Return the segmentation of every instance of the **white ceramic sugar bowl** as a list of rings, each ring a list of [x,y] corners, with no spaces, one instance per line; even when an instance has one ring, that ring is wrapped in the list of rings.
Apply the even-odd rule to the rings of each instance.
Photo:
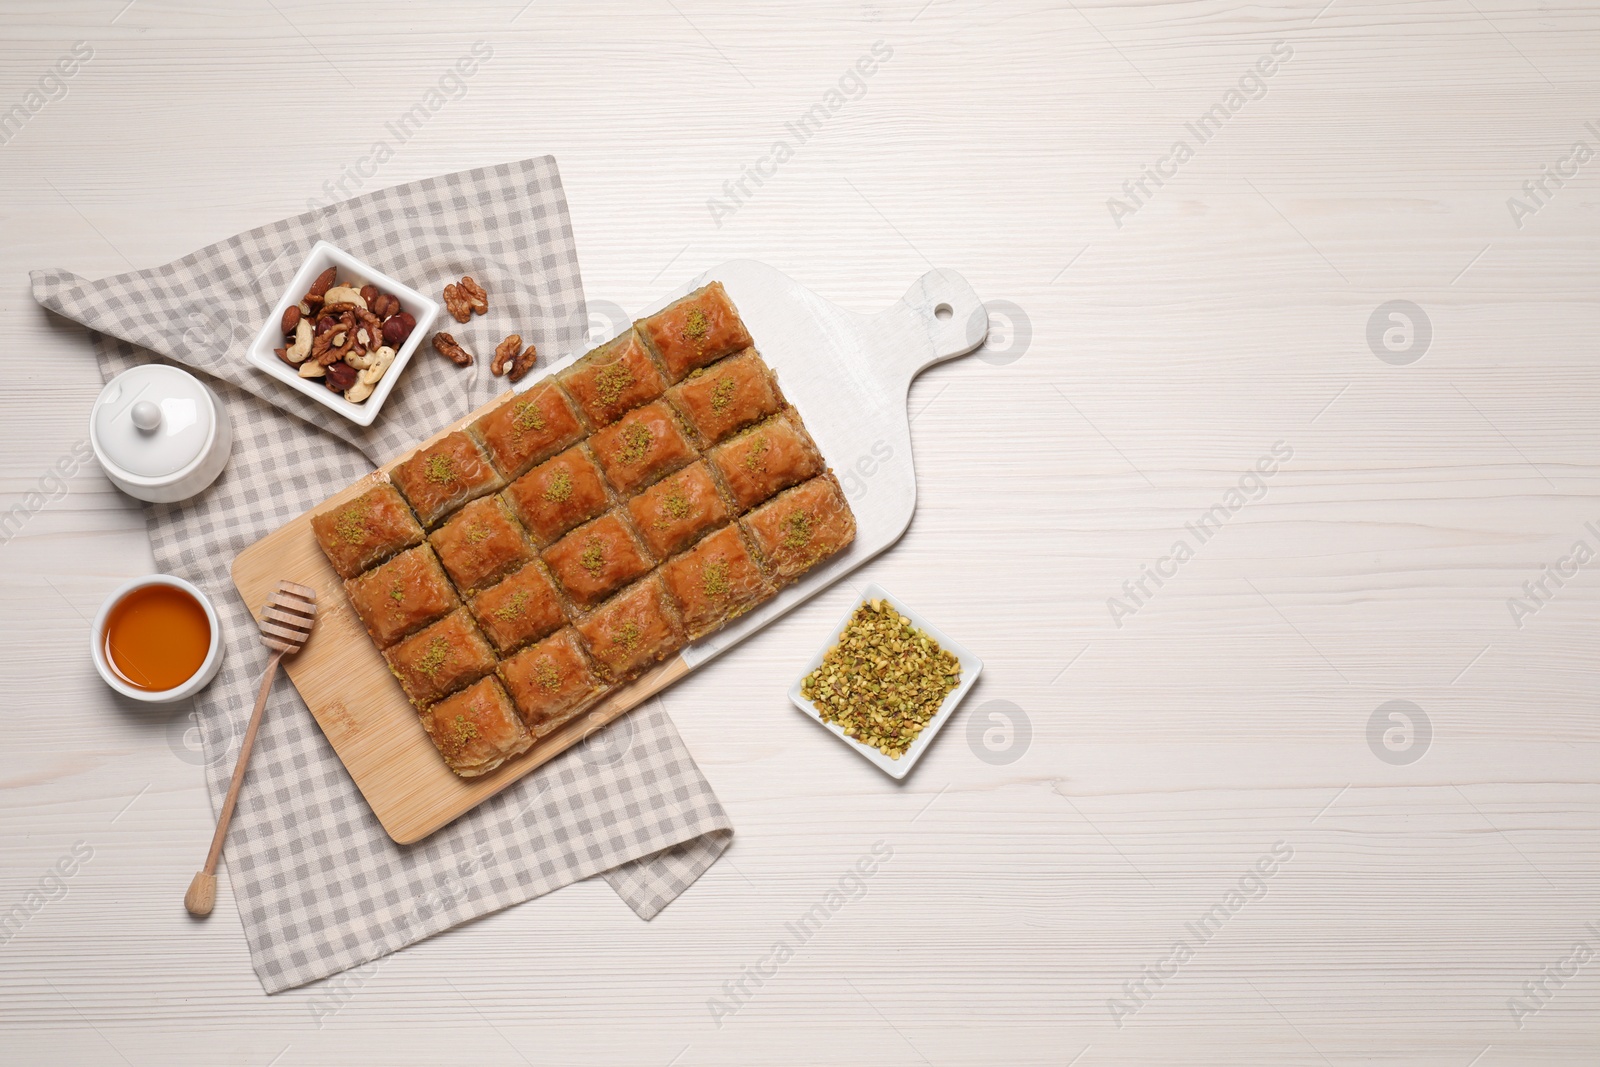
[[[214,392],[195,376],[169,364],[151,363],[129,369],[105,385],[90,415],[90,438],[94,453],[110,480],[123,491],[139,499],[154,502],[174,502],[187,499],[209,486],[223,470],[230,455],[232,436],[228,415]]]

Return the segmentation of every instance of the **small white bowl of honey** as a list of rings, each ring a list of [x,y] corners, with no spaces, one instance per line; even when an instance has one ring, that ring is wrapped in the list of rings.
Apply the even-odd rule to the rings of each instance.
[[[149,703],[167,703],[191,697],[211,681],[221,665],[222,649],[219,618],[212,604],[196,586],[176,576],[158,574],[132,579],[113,591],[96,615],[90,638],[91,653],[98,672],[109,687],[128,698]]]

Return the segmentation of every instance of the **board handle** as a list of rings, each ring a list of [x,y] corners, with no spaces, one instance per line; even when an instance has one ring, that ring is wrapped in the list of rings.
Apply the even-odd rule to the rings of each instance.
[[[873,327],[895,335],[895,342],[881,348],[891,354],[879,368],[890,384],[908,391],[911,381],[923,370],[935,363],[970,353],[984,344],[989,330],[987,308],[964,276],[950,269],[935,269],[918,278],[897,303],[874,318]]]

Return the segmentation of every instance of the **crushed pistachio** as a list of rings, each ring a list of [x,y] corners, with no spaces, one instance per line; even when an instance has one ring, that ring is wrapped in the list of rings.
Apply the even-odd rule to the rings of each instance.
[[[803,511],[798,511],[785,518],[783,525],[783,547],[790,549],[799,549],[805,547],[813,535],[811,514]]]
[[[485,521],[478,521],[468,526],[465,535],[466,542],[470,545],[479,545],[494,535],[493,527]]]
[[[597,395],[603,404],[609,405],[617,403],[628,388],[634,384],[635,376],[630,366],[618,361],[603,368],[596,377],[595,382]]]
[[[614,643],[630,653],[638,644],[642,634],[642,629],[637,621],[630,619],[617,628],[613,636]]]
[[[439,672],[448,662],[452,657],[452,649],[445,637],[435,637],[421,657],[417,660],[417,670],[431,678]]]
[[[724,596],[730,591],[729,578],[730,564],[725,558],[717,557],[706,561],[702,569],[702,578],[703,590],[706,596],[712,598]]]
[[[699,347],[708,335],[710,328],[709,318],[701,308],[693,308],[687,314],[682,331],[682,337]]]
[[[545,501],[552,503],[562,503],[569,499],[572,493],[572,482],[570,472],[565,469],[558,469],[552,475],[541,495]]]
[[[335,518],[334,530],[337,537],[348,544],[359,544],[366,540],[368,534],[366,523],[368,508],[360,503],[339,513]]]
[[[725,411],[732,401],[736,390],[736,381],[731,376],[723,379],[714,386],[711,397],[711,408],[714,413],[721,414]]]
[[[398,604],[402,602],[405,598],[404,587],[402,582],[397,581],[391,588],[388,593],[391,600]]]
[[[770,445],[767,438],[764,434],[758,434],[753,436],[748,450],[743,458],[743,467],[752,472],[766,472],[766,456],[770,449]]]
[[[494,617],[503,621],[512,621],[521,616],[531,598],[531,593],[524,588],[513,593],[506,602],[493,612]]]
[[[528,399],[518,406],[512,420],[514,428],[520,433],[524,433],[528,431],[543,431],[546,427],[546,420],[538,408],[535,399]]]
[[[561,680],[559,672],[549,659],[541,659],[534,668],[534,672],[537,684],[546,691],[553,692],[559,689]]]
[[[690,511],[690,504],[685,494],[675,486],[662,500],[660,504],[660,512],[662,517],[653,523],[654,528],[663,529],[670,525],[669,520],[681,520],[687,517]]]
[[[801,694],[816,707],[823,720],[838,725],[851,737],[898,760],[938,712],[947,696],[960,684],[961,670],[958,659],[885,601],[878,598],[858,606],[835,644],[826,653],[822,663],[802,680]]]
[[[425,462],[424,467],[425,476],[431,481],[437,484],[447,483],[457,478],[453,456],[441,453],[430,456]]]
[[[605,564],[605,548],[604,543],[598,536],[590,536],[579,558],[580,565],[593,577],[598,577]]]
[[[448,735],[455,748],[459,749],[479,736],[479,731],[476,723],[470,720],[463,714],[457,714],[449,725]],[[473,710],[481,714],[482,709],[474,706]]]
[[[647,455],[654,440],[654,435],[649,428],[640,423],[632,423],[621,430],[622,446],[617,452],[617,457],[621,462],[629,464],[637,463]]]

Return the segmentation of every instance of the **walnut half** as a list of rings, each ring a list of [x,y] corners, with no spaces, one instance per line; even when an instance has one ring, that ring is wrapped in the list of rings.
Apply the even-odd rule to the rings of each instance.
[[[432,339],[432,344],[436,351],[458,366],[470,366],[473,362],[473,357],[449,333],[440,331]]]

